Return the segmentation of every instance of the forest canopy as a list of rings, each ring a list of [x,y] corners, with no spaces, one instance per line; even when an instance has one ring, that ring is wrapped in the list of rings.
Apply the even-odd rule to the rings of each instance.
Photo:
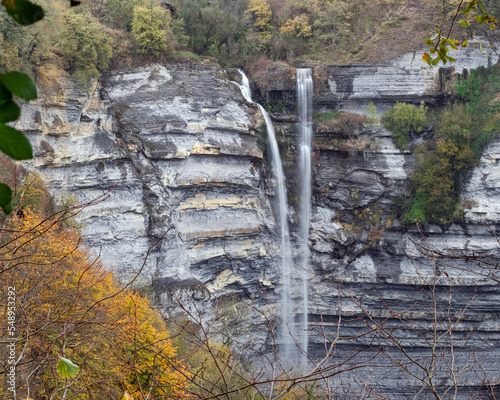
[[[393,57],[405,51],[424,47],[423,37],[433,33],[436,26],[453,17],[453,1],[449,9],[442,10],[442,1],[426,0],[418,8],[411,0],[304,0],[175,0],[163,3],[157,0],[90,0],[72,8],[66,0],[39,0],[46,14],[44,19],[28,27],[20,27],[4,12],[0,12],[0,53],[4,54],[0,63],[0,70],[22,70],[33,75],[48,62],[62,66],[83,83],[111,67],[121,67],[157,61],[200,61],[199,57],[214,57],[223,66],[247,66],[262,57],[294,63],[374,62]],[[474,26],[482,35],[489,30],[488,26]],[[469,31],[458,32],[461,39],[468,37]],[[496,31],[490,31],[488,35],[496,35]]]

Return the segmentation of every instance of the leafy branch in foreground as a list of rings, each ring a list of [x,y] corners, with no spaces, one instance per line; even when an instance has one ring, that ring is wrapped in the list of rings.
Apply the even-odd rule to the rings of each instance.
[[[436,66],[441,62],[445,65],[448,61],[453,62],[457,60],[449,55],[449,49],[458,50],[459,46],[465,47],[469,46],[468,37],[462,41],[451,37],[453,30],[457,23],[462,27],[469,30],[469,36],[473,38],[473,32],[471,22],[476,22],[480,24],[489,24],[490,30],[495,30],[499,20],[487,9],[487,0],[473,0],[469,1],[461,0],[453,13],[451,22],[447,30],[440,30],[437,26],[435,35],[429,35],[424,37],[426,45],[430,47],[429,52],[423,52],[422,60],[432,66]],[[483,51],[482,44],[480,46]]]
[[[35,85],[29,76],[23,73],[15,71],[11,71],[4,74],[0,74],[0,151],[16,160],[24,160],[32,158],[32,149],[30,143],[23,133],[5,124],[14,121],[18,119],[20,115],[20,108],[13,99],[13,95],[17,96],[27,101],[32,100],[37,98],[37,91]],[[40,20],[44,17],[44,12],[41,7],[26,0],[2,0],[2,4],[9,15],[20,25],[29,25]],[[10,213],[12,209],[11,201],[12,197],[12,191],[8,185],[4,183],[0,183],[0,205],[6,213]]]
[[[30,142],[22,132],[6,124],[17,120],[20,116],[20,108],[17,103],[13,100],[13,95],[27,101],[37,99],[37,91],[36,86],[30,77],[22,72],[15,71],[11,71],[0,75],[0,151],[16,160],[25,160],[33,158],[32,148]],[[43,19],[45,15],[43,8],[27,0],[1,0],[7,14],[11,16],[18,25],[25,26],[30,25]],[[5,213],[9,214],[12,210],[12,206],[11,202],[13,195],[11,188],[6,183],[0,183],[0,205],[3,209]],[[79,4],[76,0],[69,3],[72,6]]]

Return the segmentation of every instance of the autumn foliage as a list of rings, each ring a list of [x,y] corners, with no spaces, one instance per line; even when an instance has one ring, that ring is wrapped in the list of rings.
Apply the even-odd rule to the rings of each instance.
[[[184,396],[188,374],[176,357],[176,350],[173,346],[164,322],[151,307],[147,299],[129,290],[120,290],[111,273],[107,271],[82,248],[78,232],[63,228],[59,217],[43,218],[28,207],[6,221],[0,232],[1,299],[7,299],[6,289],[10,286],[16,289],[16,349],[17,357],[16,374],[18,395],[34,398],[113,399],[129,398],[136,399],[176,399]],[[61,378],[57,371],[59,357],[67,358],[80,367],[78,375],[71,378]],[[0,337],[7,338],[6,317],[2,314]],[[0,389],[0,393],[8,387],[2,385]],[[5,367],[1,372],[5,377]]]

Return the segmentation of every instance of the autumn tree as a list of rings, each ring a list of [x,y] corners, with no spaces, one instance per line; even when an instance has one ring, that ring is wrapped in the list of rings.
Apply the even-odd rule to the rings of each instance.
[[[65,228],[62,224],[69,214],[62,211],[50,217],[41,217],[39,205],[47,203],[42,199],[38,201],[21,201],[17,212],[6,220],[1,231],[0,261],[2,285],[2,298],[7,299],[7,287],[15,287],[15,318],[16,372],[18,393],[25,397],[40,398],[122,398],[126,392],[133,399],[181,398],[185,391],[188,374],[181,363],[176,360],[176,351],[172,344],[165,323],[153,309],[146,298],[128,289],[121,289],[110,272],[81,248],[81,239],[77,231]],[[69,360],[80,368],[74,376],[61,376],[59,364],[62,360]],[[34,191],[28,196],[26,188],[20,188],[20,196],[26,200],[32,197],[39,198],[48,195],[46,191]],[[0,337],[5,340],[8,334],[6,320],[8,314],[2,314]],[[6,374],[5,363],[0,374]]]
[[[257,30],[259,35],[262,39],[266,41],[270,40],[272,36],[271,29],[272,28],[270,23],[272,16],[272,11],[269,5],[266,0],[251,0],[248,5],[247,12],[252,14],[254,22],[253,21],[254,25]]]

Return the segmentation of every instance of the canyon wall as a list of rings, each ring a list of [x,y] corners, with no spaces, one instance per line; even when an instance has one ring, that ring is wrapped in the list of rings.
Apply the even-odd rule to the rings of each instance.
[[[50,69],[39,83],[40,99],[23,106],[22,118],[15,126],[28,133],[36,155],[29,167],[38,169],[54,196],[66,201],[75,194],[82,203],[105,194],[110,198],[83,211],[78,217],[86,243],[125,282],[142,269],[139,285],[152,287],[158,306],[173,314],[171,291],[187,288],[207,319],[216,296],[231,305],[247,303],[255,307],[229,323],[241,340],[256,348],[266,349],[273,343],[260,310],[265,309],[274,317],[280,301],[280,272],[277,267],[278,243],[273,209],[273,183],[262,143],[262,117],[255,105],[246,103],[238,87],[227,79],[226,73],[217,67],[187,64],[181,65],[159,65],[133,70],[108,72],[88,90],[76,87],[67,74]],[[457,349],[457,359],[466,358],[471,348],[490,355],[483,366],[486,375],[500,378],[500,289],[490,280],[471,272],[468,264],[449,269],[443,260],[436,265],[417,251],[414,244],[427,240],[430,248],[473,252],[498,258],[500,247],[492,233],[496,228],[500,205],[494,200],[500,196],[500,141],[495,141],[484,153],[479,166],[472,171],[463,191],[467,204],[464,223],[417,228],[402,226],[394,217],[394,199],[405,194],[404,185],[415,165],[412,154],[395,149],[389,133],[376,123],[372,126],[316,127],[315,139],[317,150],[313,166],[313,210],[310,238],[311,256],[309,318],[311,329],[322,326],[328,336],[334,337],[339,314],[354,316],[362,311],[351,300],[359,298],[366,312],[383,317],[388,312],[414,307],[415,322],[428,326],[433,321],[422,300],[422,284],[441,275],[437,290],[442,294],[448,293],[451,285],[454,302],[447,315],[459,315],[462,307],[471,303],[456,328],[457,339],[473,330],[467,344]],[[453,70],[432,69],[418,61],[418,55],[410,54],[388,64],[373,66],[330,66],[314,68],[316,112],[334,107],[363,113],[369,100],[375,103],[380,113],[398,100],[437,104],[447,96],[446,81],[457,77]],[[294,181],[295,70],[274,64],[267,70],[253,73],[255,94],[271,105],[281,103],[282,109],[274,115],[284,151],[284,162],[289,180],[292,242],[298,229]],[[398,393],[408,382],[388,369],[355,373],[349,379],[361,379],[387,393]],[[489,49],[487,54],[471,46],[454,69],[459,72],[498,60],[498,54]],[[359,320],[349,317],[342,327],[342,337],[355,336],[366,328]],[[421,337],[404,337],[408,350],[417,357],[427,352]],[[310,353],[320,357],[325,347],[323,337],[310,332]],[[345,354],[354,345],[368,344],[362,338],[339,346],[339,354]],[[469,375],[470,388],[485,387],[481,377]],[[293,310],[300,317],[300,292],[295,287]],[[375,345],[363,353],[377,352]]]

